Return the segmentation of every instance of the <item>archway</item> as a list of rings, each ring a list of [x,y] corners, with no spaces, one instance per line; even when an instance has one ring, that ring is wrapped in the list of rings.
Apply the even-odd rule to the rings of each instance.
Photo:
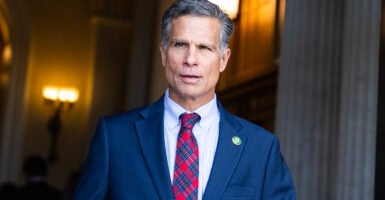
[[[0,182],[7,181],[17,181],[19,172],[21,146],[22,130],[23,125],[24,93],[26,79],[29,39],[28,21],[25,13],[25,9],[21,0],[0,0],[0,16],[1,38],[2,42],[0,47],[1,51],[1,61],[0,74],[1,78],[0,115]]]

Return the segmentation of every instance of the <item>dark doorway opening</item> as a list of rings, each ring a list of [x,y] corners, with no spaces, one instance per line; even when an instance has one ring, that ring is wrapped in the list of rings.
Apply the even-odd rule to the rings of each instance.
[[[377,130],[376,158],[375,181],[375,199],[378,200],[385,199],[385,189],[384,191],[385,185],[385,0],[382,0],[382,6],[381,29],[380,49],[379,72],[378,105]]]

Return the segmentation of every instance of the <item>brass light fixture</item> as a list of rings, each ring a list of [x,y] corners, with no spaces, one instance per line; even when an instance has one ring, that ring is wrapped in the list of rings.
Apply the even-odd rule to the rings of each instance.
[[[239,0],[208,0],[211,2],[217,5],[233,20],[236,18],[237,18],[239,7]]]
[[[79,95],[79,91],[75,88],[62,88],[54,86],[44,86],[42,90],[42,94],[45,102],[48,105],[54,106],[55,111],[51,118],[49,119],[47,124],[49,132],[51,136],[51,141],[48,159],[49,162],[52,163],[56,162],[58,156],[56,151],[57,147],[58,138],[61,127],[61,114],[63,111],[71,109],[73,105],[77,102]]]

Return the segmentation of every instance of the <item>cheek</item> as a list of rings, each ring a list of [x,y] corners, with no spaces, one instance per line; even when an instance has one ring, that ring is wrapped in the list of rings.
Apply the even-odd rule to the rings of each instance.
[[[175,68],[179,65],[178,64],[180,61],[179,55],[171,51],[172,52],[168,52],[166,61],[165,66],[169,68]]]
[[[169,57],[167,60],[166,64],[164,66],[164,71],[166,78],[169,83],[172,83],[176,81],[177,71],[177,62]]]
[[[219,75],[223,70],[222,66],[221,65],[220,61],[215,62],[211,63],[210,67],[211,65],[211,67],[208,73],[213,77],[218,77]]]
[[[210,85],[215,84],[216,84],[219,78],[220,73],[218,65],[215,65],[215,67],[213,66],[214,67],[210,70],[206,72],[207,78]]]
[[[165,76],[168,82],[174,82],[175,71],[174,69],[169,66],[171,65],[166,65],[165,69],[164,73],[165,71]]]

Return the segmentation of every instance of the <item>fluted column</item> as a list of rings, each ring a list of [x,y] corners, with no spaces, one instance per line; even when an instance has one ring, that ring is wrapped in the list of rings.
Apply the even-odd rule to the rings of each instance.
[[[378,82],[379,62],[380,26],[380,17],[381,1],[377,0],[370,0],[366,1],[356,0],[351,0],[345,2],[344,17],[344,33],[342,54],[341,95],[340,103],[338,145],[337,157],[338,161],[336,177],[336,199],[373,199],[374,195],[374,188],[376,131]]]
[[[380,0],[358,1],[360,0],[342,1],[292,0],[286,2],[286,11],[283,34],[279,73],[279,86],[276,121],[276,133],[280,137],[282,149],[288,164],[291,169],[298,193],[298,199],[372,199],[373,195],[375,148],[376,103],[378,58],[379,28]]]

